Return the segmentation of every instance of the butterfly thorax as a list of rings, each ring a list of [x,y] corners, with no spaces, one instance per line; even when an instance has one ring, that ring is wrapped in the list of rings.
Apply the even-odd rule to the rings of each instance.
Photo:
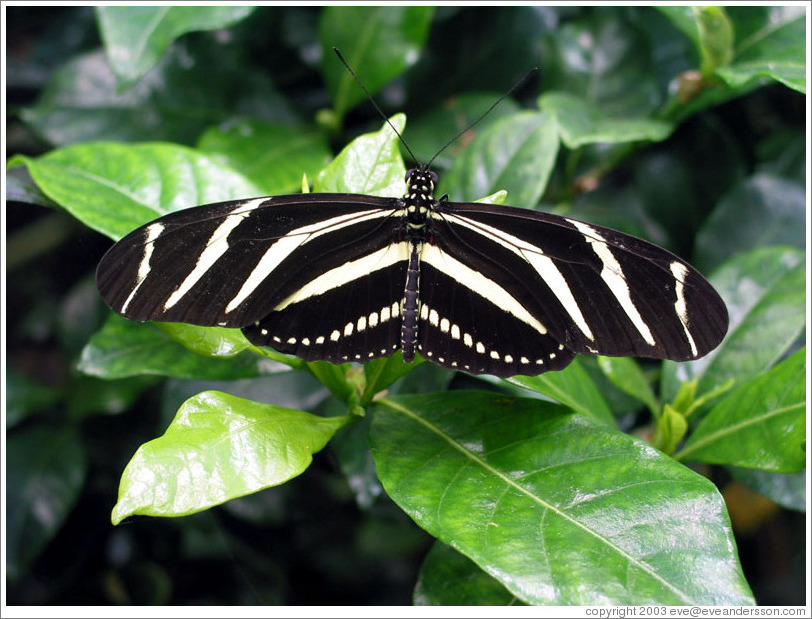
[[[402,200],[406,211],[405,216],[405,224],[407,236],[417,240],[426,240],[428,232],[427,228],[433,207],[436,203],[433,193],[437,182],[437,175],[433,172],[419,167],[408,171],[406,178],[408,189]]]

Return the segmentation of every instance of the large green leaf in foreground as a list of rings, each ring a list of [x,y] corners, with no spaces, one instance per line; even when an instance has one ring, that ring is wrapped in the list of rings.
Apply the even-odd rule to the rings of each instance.
[[[738,562],[728,517],[722,500],[712,483],[642,442],[550,403],[477,392],[449,392],[432,395],[391,397],[381,401],[373,419],[371,442],[379,477],[390,496],[423,528],[470,558],[520,599],[533,604],[644,604],[741,605],[754,603]]]
[[[312,460],[312,454],[321,450],[340,427],[347,423],[348,417],[321,417],[303,412],[247,400],[219,392],[202,392],[186,401],[163,436],[142,445],[125,469],[120,485],[118,502],[111,515],[114,524],[133,514],[160,516],[184,516],[265,488],[283,483],[303,472]]]

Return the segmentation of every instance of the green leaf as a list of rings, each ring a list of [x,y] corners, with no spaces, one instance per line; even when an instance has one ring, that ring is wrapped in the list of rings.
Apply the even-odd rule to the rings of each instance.
[[[28,417],[39,411],[58,403],[64,396],[63,391],[38,380],[32,379],[22,374],[13,366],[9,366],[5,378],[5,418],[6,430],[13,427]]]
[[[783,473],[792,473],[802,470],[806,463],[806,349],[803,348],[765,374],[741,384],[707,414],[675,458],[682,461],[698,461],[747,467]]]
[[[807,474],[806,468],[797,473],[791,474],[776,473],[755,469],[732,467],[727,467],[733,478],[734,478],[778,504],[789,509],[800,512],[807,512],[806,492],[807,484],[806,480]]]
[[[597,364],[601,370],[615,386],[625,393],[644,403],[655,417],[659,411],[659,404],[646,377],[638,364],[634,359],[625,357],[613,357],[597,356]]]
[[[224,28],[243,19],[254,11],[254,7],[166,6],[157,7],[141,6],[101,6],[96,8],[100,31],[109,61],[122,89],[128,87],[155,66],[175,39],[188,32]]]
[[[339,428],[349,421],[349,417],[324,418],[299,411],[246,400],[210,390],[189,399],[180,409],[164,435],[141,446],[125,469],[121,482],[118,501],[112,513],[112,523],[117,524],[130,515],[181,516],[197,512],[232,499],[283,483],[300,474],[311,464],[313,454],[321,450]]]
[[[616,424],[608,405],[597,386],[580,363],[576,357],[567,367],[560,371],[547,372],[536,376],[516,376],[506,379],[508,382],[532,391],[543,394],[581,414],[591,418],[595,421],[614,428]]]
[[[417,357],[413,363],[405,363],[401,353],[396,353],[387,357],[374,360],[364,364],[364,371],[366,378],[366,384],[362,399],[364,403],[371,402],[374,397],[400,378],[408,374],[425,360]]]
[[[657,419],[653,442],[654,446],[667,454],[672,454],[683,439],[688,430],[688,423],[684,414],[670,405],[666,403],[661,416]]]
[[[131,409],[146,390],[161,380],[155,376],[136,376],[112,381],[86,376],[80,376],[71,381],[70,390],[65,404],[71,419],[81,421],[90,416],[102,414],[107,415],[114,415],[123,413]]]
[[[406,138],[418,161],[427,162],[439,152],[457,133],[466,129],[504,94],[499,92],[487,93],[465,93],[446,101],[415,119],[410,119],[410,126]],[[500,119],[512,115],[520,110],[519,106],[511,97],[503,100],[474,127],[470,128],[435,159],[432,167],[446,169],[452,164],[455,157],[468,146],[475,136]]]
[[[472,201],[501,189],[508,190],[508,203],[519,206],[531,207],[536,205],[544,192],[558,152],[559,141],[555,125],[547,114],[535,112],[520,112],[495,122],[477,136],[468,148],[457,158],[449,171],[441,179],[437,194],[447,193],[454,201]]]
[[[137,227],[171,211],[202,204],[261,195],[261,191],[245,178],[219,163],[188,148],[171,144],[149,143],[133,145],[106,143],[92,143],[71,146],[51,151],[39,158],[13,157],[9,165],[25,165],[41,190],[87,226],[117,240]]]
[[[671,133],[674,127],[673,123],[647,118],[620,118],[608,116],[599,106],[579,96],[562,92],[548,92],[540,98],[538,104],[540,109],[548,113],[555,120],[563,142],[572,150],[586,144],[601,143],[622,143],[645,140],[658,141],[665,140]]]
[[[354,386],[348,377],[348,373],[352,371],[361,371],[356,369],[349,363],[337,365],[326,361],[316,361],[306,363],[307,368],[313,376],[319,380],[339,401],[349,404],[351,400],[357,395]]]
[[[371,416],[368,415],[352,424],[348,425],[345,430],[335,436],[331,443],[331,452],[337,457],[343,476],[351,490],[359,507],[363,510],[369,510],[384,492],[375,471],[375,464],[369,449],[369,429]]]
[[[182,323],[155,323],[154,326],[162,331],[189,350],[203,356],[218,358],[225,358],[234,357],[252,346],[239,329],[216,327],[203,327]]]
[[[384,123],[379,132],[362,135],[351,142],[318,176],[315,183],[314,192],[361,193],[385,197],[401,196],[405,190],[404,178],[406,170],[400,154],[398,138],[388,123]],[[389,119],[393,126],[402,134],[407,119],[401,113]]]
[[[709,280],[725,301],[730,317],[730,327],[726,337],[717,349],[701,359],[680,363],[665,361],[663,367],[661,397],[664,401],[672,400],[682,382],[695,378],[699,379],[699,394],[708,392],[732,379],[739,383],[765,372],[783,356],[804,329],[806,322],[805,300],[807,260],[803,252],[791,248],[767,247],[742,254],[729,261],[713,274]]]
[[[22,575],[55,535],[71,512],[79,496],[87,474],[87,460],[80,435],[72,428],[53,428],[40,426],[10,433],[7,440],[5,492],[9,498],[5,524],[7,537],[6,558],[7,576],[12,583]]]
[[[728,67],[720,67],[717,72],[731,87],[738,88],[760,76],[770,77],[802,93],[806,94],[806,8],[799,6],[727,7],[737,35],[734,61]]]
[[[733,187],[719,202],[696,237],[696,250],[692,264],[704,272],[710,272],[746,247],[752,249],[769,245],[790,245],[804,250],[806,237],[806,193],[803,185],[766,173],[758,173]]]
[[[434,8],[427,6],[333,6],[323,9],[320,17],[319,36],[322,43],[322,70],[333,100],[333,107],[340,117],[367,97],[351,75],[335,56],[332,48],[337,47],[371,94],[375,93],[388,82],[402,73],[417,61],[427,38]]]
[[[62,145],[94,141],[170,141],[192,145],[207,127],[231,120],[235,114],[259,116],[265,119],[290,122],[295,116],[288,101],[275,90],[269,75],[247,65],[234,48],[212,44],[194,46],[176,44],[155,69],[124,93],[116,93],[116,81],[102,50],[72,58],[59,67],[33,106],[22,109],[20,115],[29,126],[53,144]]]
[[[331,155],[324,136],[319,133],[297,126],[269,123],[257,120],[245,120],[222,126],[209,128],[199,141],[198,148],[213,159],[224,163],[227,168],[237,170],[265,194],[283,194],[298,190],[301,185],[302,175],[315,176],[330,159]]]
[[[724,9],[719,7],[697,7],[662,6],[656,8],[662,12],[681,30],[687,35],[694,45],[701,60],[700,70],[703,76],[709,76],[719,67],[727,65],[733,57],[733,26]]]
[[[576,95],[596,105],[609,117],[645,117],[656,109],[662,98],[647,36],[628,21],[621,18],[619,11],[603,10],[569,22],[556,29],[549,38],[547,53],[543,54],[544,65],[541,71],[547,91],[562,91]]]
[[[451,606],[492,606],[521,605],[524,604],[508,591],[496,580],[483,571],[469,559],[445,544],[435,543],[423,562],[413,596],[414,605]]]
[[[288,366],[244,351],[236,356],[229,356],[229,341],[220,341],[222,356],[228,358],[217,358],[215,354],[208,358],[192,352],[153,325],[147,325],[126,320],[112,313],[102,329],[92,337],[82,352],[76,368],[85,373],[102,378],[111,379],[147,374],[151,374],[193,379],[226,380],[255,377],[289,370]],[[209,353],[213,352],[218,340],[216,336],[199,342],[201,352],[210,345]],[[183,326],[175,329],[187,329],[195,333],[204,333],[208,330],[199,327]]]
[[[399,396],[381,400],[372,423],[371,444],[379,476],[387,492],[422,528],[467,556],[520,599],[533,604],[585,605],[594,604],[755,604],[736,559],[732,534],[722,499],[711,482],[661,454],[647,444],[549,403],[488,393],[459,391],[425,396]]]

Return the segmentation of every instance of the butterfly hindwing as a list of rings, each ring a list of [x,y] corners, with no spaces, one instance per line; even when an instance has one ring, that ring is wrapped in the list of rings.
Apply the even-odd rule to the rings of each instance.
[[[434,246],[423,246],[420,279],[420,319],[418,325],[418,351],[426,358],[447,368],[460,370],[473,374],[490,374],[498,376],[511,376],[516,374],[533,375],[566,367],[575,355],[547,333],[542,325],[502,285],[504,281],[491,279],[472,269],[444,250],[445,242]]]
[[[392,243],[377,254],[374,261],[363,258],[354,265],[350,262],[337,265],[314,280],[314,284],[289,297],[256,324],[243,328],[245,335],[253,344],[270,346],[279,351],[296,355],[306,360],[324,360],[336,363],[351,361],[363,362],[393,354],[400,346],[400,334],[401,308],[408,257],[408,243]]]

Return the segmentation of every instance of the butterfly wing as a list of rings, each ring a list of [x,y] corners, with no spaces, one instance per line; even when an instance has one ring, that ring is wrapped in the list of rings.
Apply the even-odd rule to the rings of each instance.
[[[554,215],[505,206],[440,202],[431,221],[436,247],[423,260],[469,291],[478,324],[471,329],[488,332],[495,321],[501,334],[508,323],[522,322],[524,326],[513,338],[513,348],[508,349],[504,343],[494,353],[515,357],[527,326],[541,345],[527,337],[528,346],[540,350],[539,359],[555,354],[548,337],[572,352],[620,356],[631,355],[682,360],[698,358],[717,346],[727,331],[728,319],[724,302],[700,273],[670,252],[649,243],[614,230]],[[434,303],[442,302],[436,293]]]
[[[211,204],[168,214],[132,232],[113,246],[102,259],[97,270],[97,284],[104,299],[113,310],[129,319],[183,322],[206,326],[249,327],[269,316],[280,304],[285,304],[296,293],[306,289],[315,303],[321,295],[352,297],[357,291],[324,274],[365,257],[379,256],[379,270],[397,269],[395,253],[390,248],[401,219],[394,214],[399,205],[398,200],[349,194],[299,194]],[[343,325],[358,319],[361,310],[345,300],[343,304],[334,300],[329,308]],[[295,331],[297,324],[304,327],[313,317],[309,311],[296,320],[289,311],[281,324]]]

